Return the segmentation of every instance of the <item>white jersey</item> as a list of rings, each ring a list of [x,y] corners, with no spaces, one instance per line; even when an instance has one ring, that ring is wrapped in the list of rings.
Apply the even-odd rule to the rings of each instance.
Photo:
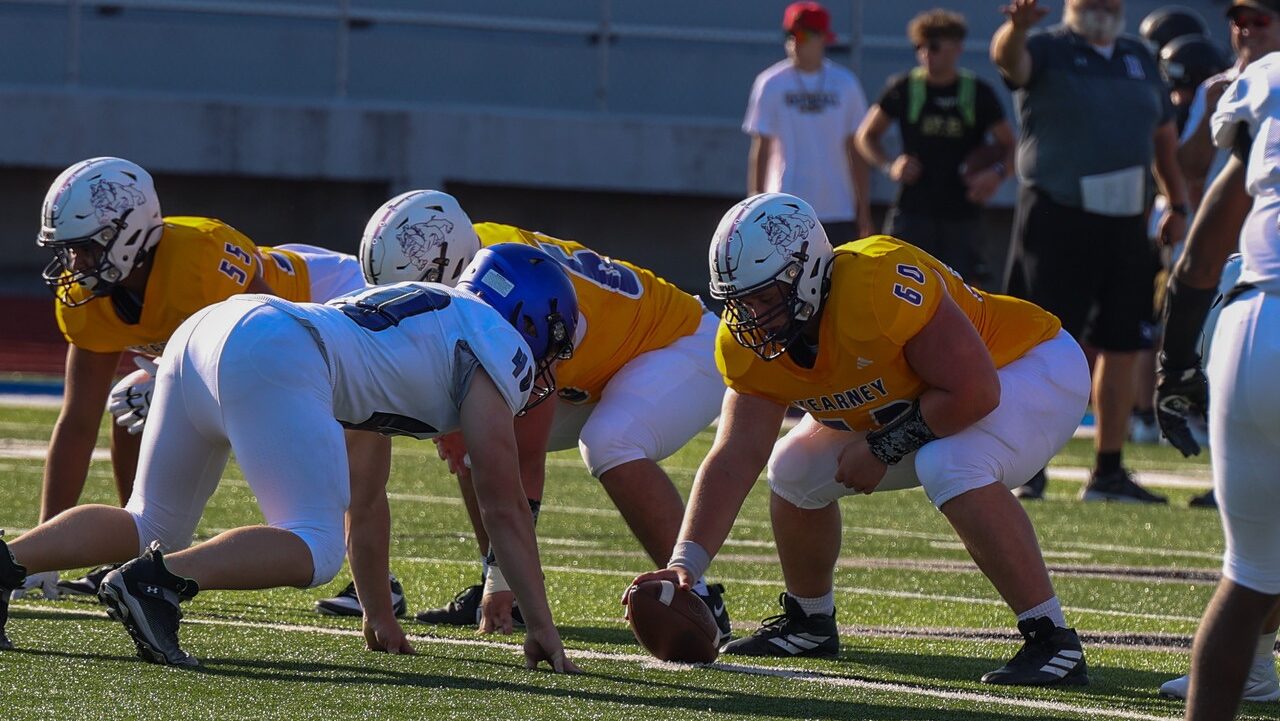
[[[1241,235],[1241,251],[1243,258],[1241,281],[1255,284],[1270,292],[1280,292],[1280,230],[1276,227],[1280,215],[1280,53],[1273,53],[1254,62],[1228,87],[1211,119],[1214,144],[1227,150],[1234,146],[1241,130],[1253,139],[1246,166],[1246,189],[1255,200]]]
[[[528,346],[518,332],[488,305],[469,292],[437,284],[408,282],[369,289],[322,304],[294,303],[270,296],[251,296],[255,300],[277,308],[297,319],[313,333],[328,363],[333,390],[333,416],[346,427],[426,439],[455,430],[460,426],[460,408],[476,368],[483,368],[506,401],[513,415],[524,407],[532,384],[534,363]]]
[[[779,62],[760,73],[755,80],[743,124],[744,132],[773,138],[772,152],[767,162],[764,192],[788,192],[809,202],[822,222],[842,222],[856,219],[856,201],[846,146],[848,138],[854,135],[867,112],[867,102],[860,82],[849,69],[825,59],[822,68],[814,73],[800,72],[789,59]]]

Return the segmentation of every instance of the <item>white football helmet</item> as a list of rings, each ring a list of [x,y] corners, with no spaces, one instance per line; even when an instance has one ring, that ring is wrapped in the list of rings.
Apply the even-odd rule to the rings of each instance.
[[[408,281],[438,282],[452,287],[458,282],[464,269],[480,249],[480,242],[470,219],[453,196],[436,190],[415,190],[400,195],[383,204],[368,221],[360,244],[359,255],[365,279],[371,286]]]
[[[63,171],[49,188],[42,206],[42,226],[37,238],[38,246],[54,249],[55,257],[43,271],[43,279],[63,304],[70,306],[80,305],[110,292],[145,260],[162,235],[163,219],[151,176],[139,166],[129,161],[113,157],[98,157],[79,162]]]
[[[812,207],[800,198],[785,193],[766,193],[749,198],[737,204],[725,214],[713,236],[709,256],[712,297],[726,301],[724,320],[737,341],[767,360],[778,357],[800,333],[805,323],[817,312],[827,292],[833,249]]]

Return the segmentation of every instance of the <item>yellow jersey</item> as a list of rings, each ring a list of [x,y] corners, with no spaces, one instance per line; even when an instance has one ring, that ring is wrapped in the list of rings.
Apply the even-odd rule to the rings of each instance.
[[[905,361],[904,345],[932,319],[944,294],[950,296],[971,321],[987,347],[997,369],[1017,359],[1034,346],[1057,335],[1062,325],[1055,316],[1029,302],[972,288],[954,271],[922,250],[894,238],[880,234],[836,247],[830,286],[820,319],[817,357],[811,369],[796,364],[787,353],[769,362],[737,343],[723,321],[718,330],[716,360],[728,386],[737,391],[797,407],[829,427],[847,431],[872,431],[894,419],[928,388]]]
[[[58,325],[68,342],[86,350],[105,353],[129,350],[150,355],[160,355],[170,336],[184,320],[201,308],[245,291],[253,277],[259,276],[280,296],[292,301],[310,301],[310,281],[307,266],[301,257],[290,251],[257,246],[243,234],[219,220],[195,217],[170,217],[165,219],[163,234],[153,250],[140,315],[136,322],[128,322],[117,312],[109,296],[99,297],[77,307],[69,307],[55,300]]]
[[[575,346],[573,357],[560,363],[556,372],[559,397],[573,403],[597,402],[607,383],[622,366],[642,353],[664,347],[696,331],[704,310],[700,301],[644,268],[598,254],[579,243],[496,223],[477,223],[474,227],[483,247],[512,241],[538,247],[559,261],[568,272],[577,294],[579,310],[585,321],[586,331]]]

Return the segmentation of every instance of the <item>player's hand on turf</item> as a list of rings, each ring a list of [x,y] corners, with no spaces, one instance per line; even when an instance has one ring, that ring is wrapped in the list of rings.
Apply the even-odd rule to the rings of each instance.
[[[398,621],[393,617],[384,622],[371,621],[366,617],[363,622],[363,632],[368,650],[384,652],[391,654],[416,654],[416,650],[413,648]]]
[[[1027,30],[1046,17],[1050,11],[1048,7],[1039,4],[1037,0],[1013,0],[1009,4],[1001,7],[1000,11],[1014,27],[1020,30]]]
[[[57,585],[60,577],[56,571],[28,574],[21,587],[12,591],[11,598],[15,600],[27,597],[41,597],[47,600],[57,600],[61,595]]]
[[[874,455],[865,439],[860,439],[847,444],[840,454],[835,479],[838,483],[864,494],[870,494],[878,487],[887,469],[887,465]]]
[[[481,614],[479,631],[485,634],[497,632],[506,635],[512,634],[514,627],[514,621],[512,613],[515,596],[513,591],[499,591],[483,595],[480,606]]]
[[[436,437],[434,440],[438,456],[448,464],[449,471],[456,476],[463,477],[469,475],[470,471],[467,461],[467,449],[460,430]]]
[[[558,632],[554,626],[549,625],[545,629],[537,630],[530,628],[527,633],[524,645],[526,668],[535,670],[544,660],[550,666],[552,671],[556,673],[564,673],[577,674],[582,672],[567,656]]]
[[[1198,367],[1183,369],[1167,369],[1162,367],[1157,370],[1157,384],[1154,403],[1158,422],[1162,435],[1186,457],[1199,454],[1201,449],[1190,430],[1188,420],[1192,416],[1204,419],[1208,405],[1208,383],[1204,372]]]
[[[651,571],[638,575],[624,591],[621,601],[623,605],[627,605],[630,589],[635,586],[648,581],[668,581],[673,583],[683,590],[690,590],[697,581],[686,569],[680,566]]]

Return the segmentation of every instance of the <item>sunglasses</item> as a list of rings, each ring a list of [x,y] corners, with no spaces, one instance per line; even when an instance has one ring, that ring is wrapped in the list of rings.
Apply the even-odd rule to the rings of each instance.
[[[1272,15],[1258,12],[1241,11],[1234,13],[1229,20],[1238,30],[1256,29],[1264,29],[1271,26],[1274,19]]]
[[[918,51],[927,51],[933,53],[939,52],[942,46],[941,40],[931,40],[924,43],[916,45],[915,48]]]

